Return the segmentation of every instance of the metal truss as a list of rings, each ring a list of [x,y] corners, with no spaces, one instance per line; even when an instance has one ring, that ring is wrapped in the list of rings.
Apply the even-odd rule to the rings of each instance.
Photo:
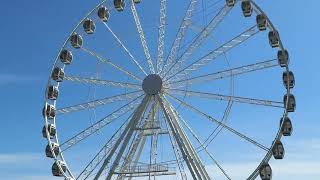
[[[157,63],[156,69],[157,67],[157,74],[160,71],[163,63],[164,54],[165,36],[166,17],[166,1],[168,0],[160,0],[160,14],[159,23],[158,40],[158,52]]]
[[[101,167],[98,172],[94,178],[94,180],[98,180],[98,179],[101,175],[107,166],[110,162],[111,158],[113,158],[113,156],[121,143],[122,141],[122,144],[109,170],[108,174],[106,178],[108,180],[110,180],[114,172],[118,165],[123,153],[127,146],[132,136],[136,126],[139,122],[142,116],[142,115],[146,108],[149,102],[150,98],[150,96],[145,96],[141,104],[138,106],[129,123],[121,135],[104,161]]]
[[[142,96],[142,91],[133,91],[135,92],[131,92],[117,95],[105,98],[92,101],[80,104],[70,106],[63,108],[57,109],[56,112],[58,114],[62,114],[74,112],[92,108],[96,108],[96,107],[112,103],[121,101],[125,101],[136,98]]]
[[[153,73],[154,75],[155,71],[152,61],[149,51],[145,36],[144,35],[144,34],[139,18],[135,5],[134,0],[132,0],[131,3],[131,10],[134,17],[134,18],[136,25],[140,38],[141,43],[143,47],[144,53],[146,57],[149,68],[151,72],[152,73]]]
[[[202,44],[211,34],[213,31],[219,24],[230,11],[233,8],[226,5],[225,5],[211,21],[204,29],[202,29],[200,33],[196,38],[189,46],[185,52],[184,52],[180,58],[176,60],[174,64],[168,69],[164,75],[164,77],[168,75],[169,76],[170,76],[178,70],[179,70],[181,66],[186,60],[190,58],[190,57]]]
[[[136,154],[139,144],[141,145],[139,146],[145,146],[140,143],[143,142],[145,143],[146,139],[146,136],[144,136],[144,130],[140,130],[132,145],[128,154],[127,154],[123,164],[121,168],[120,167],[119,175],[117,179],[118,180],[122,179],[121,180],[125,178],[126,174],[125,172],[127,171],[131,164],[133,159]],[[148,115],[146,120],[143,123],[143,127],[147,129],[150,124],[150,120],[154,120],[153,116],[154,117],[156,112],[155,107],[156,109],[156,104],[154,103],[151,108]]]
[[[82,83],[84,84],[88,84],[101,85],[117,87],[124,88],[135,89],[142,90],[141,85],[137,84],[129,83],[119,82],[108,80],[99,79],[95,78],[87,78],[72,76],[67,76],[63,79],[65,80]]]
[[[185,35],[186,31],[191,24],[193,12],[194,12],[196,3],[197,3],[197,0],[191,0],[185,15],[179,29],[176,37],[172,46],[168,57],[163,65],[163,66],[160,72],[161,74],[165,72],[166,72],[167,68],[168,68],[174,63],[174,59],[175,60],[182,41]]]
[[[175,138],[183,155],[183,157],[188,167],[190,172],[194,179],[209,180],[210,180],[210,178],[207,172],[198,155],[189,140],[181,125],[177,115],[175,113],[171,108],[169,104],[165,99],[166,98],[158,96],[158,100],[166,118],[167,122],[169,126],[173,132]]]
[[[137,99],[141,97],[141,96],[121,107],[105,117],[97,122],[90,126],[71,138],[66,141],[60,145],[60,148],[64,151],[75,145],[86,138],[90,136],[105,126],[111,123],[112,121],[117,119],[123,116],[132,110],[137,107],[137,105],[141,102],[136,102]]]
[[[230,69],[218,72],[212,73],[207,74],[194,77],[188,79],[184,79],[177,81],[175,81],[168,84],[170,85],[174,85],[174,86],[178,85],[182,85],[187,83],[188,85],[196,83],[201,83],[214,80],[228,78],[228,77],[240,75],[265,69],[266,69],[278,66],[278,61],[275,59],[271,60],[269,60],[261,62],[243,66]]]
[[[119,137],[121,133],[122,132],[123,132],[128,122],[126,121],[125,121],[109,140],[107,142],[100,150],[79,175],[76,179],[79,180],[84,180],[88,178],[93,172],[97,167],[104,159],[110,152],[111,149],[114,145],[116,141]],[[132,113],[130,117],[129,115],[129,119],[132,115]]]
[[[142,139],[140,146],[135,156],[135,158],[133,162],[132,163],[132,167],[135,168],[136,168],[139,160],[141,156],[143,150],[146,143],[146,138],[145,135]],[[128,177],[128,180],[130,180],[134,177]]]
[[[169,136],[173,151],[174,151],[175,157],[176,162],[179,169],[179,170],[182,180],[187,180],[187,175],[186,175],[183,163],[183,157],[181,151],[180,152],[179,147],[175,139],[172,131],[168,126],[168,124],[166,120],[165,123],[167,127],[168,133],[169,131]]]
[[[174,111],[178,116],[185,127],[187,127],[187,128],[192,135],[197,141],[204,150],[206,153],[210,158],[216,165],[221,171],[226,178],[230,180],[231,180],[230,176],[227,174],[225,169],[223,168],[222,167],[209,151],[208,151],[207,147],[206,147],[202,145],[204,144],[192,129],[187,123],[179,114],[174,108],[174,107],[171,106],[172,109],[174,109]]]
[[[233,48],[249,39],[251,37],[258,33],[259,31],[256,26],[255,24],[254,26],[248,29],[228,42],[199,59],[189,65],[181,70],[177,72],[165,79],[166,80],[174,81],[178,81],[185,77],[190,73],[199,69],[199,68],[204,66],[219,56],[225,53]]]

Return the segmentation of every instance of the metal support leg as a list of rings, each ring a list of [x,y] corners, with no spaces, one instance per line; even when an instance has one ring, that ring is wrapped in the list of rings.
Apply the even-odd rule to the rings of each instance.
[[[136,153],[139,146],[139,143],[140,145],[142,141],[143,142],[145,143],[145,136],[143,136],[144,130],[143,130],[139,132],[138,136],[135,140],[131,148],[131,149],[126,157],[125,162],[124,161],[123,165],[120,170],[121,172],[126,171],[131,163],[133,158]],[[151,109],[147,117],[147,121],[146,119],[143,126],[145,129],[150,123],[150,119],[152,119],[155,113],[155,107],[156,105],[154,104]],[[120,174],[117,179],[118,180],[123,180],[125,176],[125,174]],[[151,122],[152,124],[152,121]]]
[[[171,108],[170,105],[165,99],[158,96],[158,100],[160,103],[160,105],[164,112],[164,114],[172,131],[179,146],[180,150],[183,154],[183,157],[186,162],[191,173],[194,179],[199,180],[210,180],[210,178],[204,167],[204,166],[201,161],[190,142],[187,136],[183,130],[181,125],[179,122],[179,118]]]
[[[128,125],[119,138],[115,144],[113,148],[110,152],[107,158],[105,159],[103,164],[94,178],[94,180],[98,180],[104,170],[109,163],[115,152],[118,148],[118,147],[124,138],[126,138],[125,139],[119,152],[118,155],[115,160],[112,167],[109,172],[107,179],[111,179],[111,177],[122,155],[124,150],[128,143],[133,133],[133,131],[135,127],[139,121],[143,113],[146,108],[150,98],[149,96],[145,96],[142,102],[138,107],[135,112]]]

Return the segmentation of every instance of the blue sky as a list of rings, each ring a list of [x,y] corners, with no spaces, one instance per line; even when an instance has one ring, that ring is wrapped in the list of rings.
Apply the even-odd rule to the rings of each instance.
[[[43,123],[41,112],[43,105],[45,88],[53,60],[67,35],[82,17],[100,1],[95,0],[85,1],[68,0],[44,1],[37,0],[26,1],[11,0],[2,3],[0,37],[1,60],[2,64],[0,68],[1,104],[2,113],[0,131],[0,168],[1,180],[15,180],[22,179],[26,180],[51,179],[51,161],[44,156],[45,141],[41,136],[41,130]],[[318,22],[320,1],[315,0],[305,1],[273,0],[268,1],[258,0],[256,1],[268,15],[281,34],[281,38],[290,53],[291,60],[290,67],[295,74],[297,83],[294,91],[297,101],[297,111],[290,116],[294,124],[294,132],[293,136],[284,140],[287,154],[284,161],[272,161],[276,180],[287,179],[295,180],[303,178],[312,180],[316,180],[320,175],[319,169],[320,165],[320,139],[318,115],[319,109],[317,104],[320,100],[318,93],[320,78],[318,74],[320,64],[317,54],[319,50],[319,30],[320,26]],[[240,180],[244,178],[242,173],[255,162],[249,160],[233,163],[226,161],[225,166],[234,170]],[[152,22],[152,18],[143,20]],[[136,56],[143,57],[143,53]],[[151,34],[146,33],[147,37]]]

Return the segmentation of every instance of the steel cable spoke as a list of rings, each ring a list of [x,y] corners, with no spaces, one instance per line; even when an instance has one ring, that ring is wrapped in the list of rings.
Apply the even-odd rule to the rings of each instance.
[[[199,114],[209,120],[209,121],[214,123],[220,126],[221,126],[234,134],[247,141],[258,147],[263,150],[268,152],[269,150],[270,149],[263,145],[243,134],[239,132],[225,124],[217,120],[211,116],[203,112],[189,104],[173,96],[168,94],[168,96],[172,98],[174,100],[180,103],[187,108],[196,113]]]
[[[107,23],[103,22],[103,23],[108,30],[116,40],[122,48],[128,55],[130,58],[139,69],[146,75],[147,75],[147,74],[143,68],[139,63],[134,57],[131,53],[122,42],[119,38],[112,30]]]
[[[181,70],[177,72],[165,79],[165,80],[169,80],[174,77],[173,81],[177,81],[186,76],[190,73],[197,70],[201,67],[205,66],[206,65],[210,62],[215,59],[219,56],[225,53],[235,47],[241,44],[259,32],[255,24],[254,26],[253,26],[231,40],[217,48],[201,58],[197,60]]]
[[[188,83],[188,85],[195,83],[200,83],[214,80],[228,78],[228,77],[240,75],[253,72],[270,68],[278,66],[278,61],[275,59],[271,59],[273,60],[269,60],[256,63],[243,66],[225,70],[223,71],[201,75],[199,76],[181,80],[170,82],[169,85],[173,85],[171,84],[177,85],[185,83]]]
[[[186,90],[174,89],[170,89],[169,87],[170,92],[167,93],[169,94],[182,95],[182,96],[186,95],[187,96],[194,96],[204,98],[216,99],[217,100],[229,101],[229,100],[240,103],[245,103],[249,104],[267,106],[280,108],[284,108],[283,103],[284,102],[279,102],[275,101],[267,100],[256,99],[243,97],[226,95],[210,93],[206,92],[201,92]]]
[[[81,47],[82,50],[87,53],[91,55],[92,56],[96,57],[99,61],[110,65],[118,70],[122,72],[128,76],[133,78],[140,82],[142,82],[142,80],[138,77],[136,76],[132,73],[127,70],[126,70],[120,66],[113,63],[109,60],[104,58],[96,53],[83,47]]]
[[[57,109],[56,112],[58,114],[62,114],[74,112],[87,109],[96,108],[96,107],[112,103],[116,102],[129,100],[132,99],[142,96],[142,91],[140,90],[138,91],[137,91],[126,93],[121,94],[109,97],[88,102],[80,104],[70,106],[63,108]]]
[[[141,94],[141,96],[135,99],[121,107],[92,125],[82,131],[66,141],[60,145],[60,146],[63,152],[86,138],[98,131],[102,128],[109,124],[115,120],[121,117],[132,110],[140,104],[140,102],[134,102],[143,96]]]
[[[155,72],[155,71],[150,54],[147,43],[142,27],[139,18],[138,13],[135,6],[134,0],[132,0],[131,3],[131,9],[135,22],[140,38],[141,43],[143,47],[144,53],[146,57],[149,68],[153,75]]]
[[[101,85],[117,87],[124,88],[136,89],[141,90],[141,85],[137,84],[129,83],[120,82],[108,80],[99,79],[95,78],[86,78],[74,76],[67,76],[63,79],[65,80],[82,83],[86,84],[90,84]]]

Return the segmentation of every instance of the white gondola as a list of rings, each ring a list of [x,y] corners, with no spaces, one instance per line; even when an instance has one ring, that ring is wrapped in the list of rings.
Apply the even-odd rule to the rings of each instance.
[[[269,43],[272,48],[279,47],[280,43],[280,39],[278,31],[270,31],[268,35],[269,41]]]
[[[294,112],[296,108],[296,101],[294,95],[290,94],[289,93],[289,99],[288,96],[288,95],[285,95],[283,99],[284,100],[284,104],[288,112]],[[288,99],[288,104],[287,105],[287,101]]]
[[[109,10],[104,6],[101,6],[98,10],[98,16],[100,19],[101,20],[104,22],[107,22],[109,20],[110,14]]]
[[[55,162],[52,166],[52,172],[53,176],[57,176],[62,177],[65,172],[66,172],[67,168],[65,163],[61,161],[59,161],[59,160]]]
[[[283,124],[281,128],[282,135],[285,136],[291,136],[292,132],[293,132],[293,128],[292,123],[290,119],[291,118],[285,117],[284,120]],[[280,122],[280,126],[282,124],[283,118],[281,118]]]
[[[83,25],[84,31],[88,34],[93,34],[95,32],[96,26],[93,20],[87,18],[87,19],[84,20]]]
[[[59,57],[62,63],[66,65],[67,65],[71,64],[73,57],[72,53],[70,52],[72,51],[66,50],[65,49],[61,51]]]
[[[243,15],[246,17],[250,17],[252,15],[253,9],[251,2],[248,0],[244,1],[243,0],[241,6],[243,13]]]
[[[58,82],[62,82],[62,79],[63,81],[65,75],[64,70],[58,67],[55,67],[52,72],[51,77],[54,81]]]
[[[279,140],[277,141],[276,141],[272,150],[273,155],[275,159],[283,159],[284,157],[285,152],[284,147],[281,141]]]
[[[264,164],[260,167],[259,171],[260,177],[262,180],[271,180],[272,178],[272,170],[269,164]]]
[[[60,153],[60,149],[58,144],[56,143],[51,143],[52,147],[52,150],[49,144],[46,146],[45,152],[47,157],[52,158],[53,158],[59,155]]]
[[[260,31],[263,31],[267,29],[267,19],[266,15],[262,14],[260,14],[256,16],[256,20],[258,28]]]
[[[56,135],[56,127],[52,124],[50,124],[46,127],[45,125],[42,130],[42,134],[44,138],[47,138],[47,130],[51,139],[52,138]]]
[[[227,6],[232,7],[235,5],[236,1],[237,0],[226,0],[226,2]]]
[[[136,4],[138,4],[142,1],[140,0],[134,0],[132,1]]]
[[[283,83],[285,87],[285,88],[289,89],[287,88],[293,88],[295,85],[295,80],[293,72],[289,71],[290,72],[283,72]]]
[[[114,5],[117,11],[119,11],[119,12],[124,10],[125,6],[125,4],[124,0],[114,0]]]
[[[58,87],[54,86],[53,87],[52,85],[48,87],[47,92],[47,98],[51,100],[57,100],[57,98],[59,94],[59,92]]]
[[[286,67],[288,65],[289,61],[289,55],[287,50],[279,50],[277,54],[278,62],[281,67]]]
[[[82,47],[83,43],[83,41],[82,37],[78,34],[74,32],[71,36],[70,38],[70,42],[73,47],[77,49]]]
[[[43,116],[47,118],[48,119],[52,119],[54,118],[56,114],[56,110],[54,106],[49,104],[46,104],[44,108],[43,109]]]

